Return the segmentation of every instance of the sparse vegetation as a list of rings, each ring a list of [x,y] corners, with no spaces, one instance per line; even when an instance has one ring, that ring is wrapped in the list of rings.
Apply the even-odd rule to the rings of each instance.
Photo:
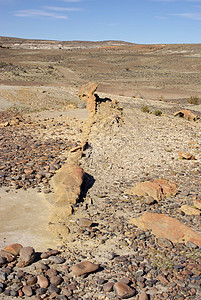
[[[155,110],[154,113],[155,116],[161,116],[162,115],[162,111],[159,110]]]
[[[195,96],[191,96],[188,100],[188,102],[189,104],[198,105],[200,104],[200,100],[198,96],[194,95]]]
[[[148,106],[147,105],[143,105],[141,108],[141,111],[145,113],[149,113],[150,111]]]

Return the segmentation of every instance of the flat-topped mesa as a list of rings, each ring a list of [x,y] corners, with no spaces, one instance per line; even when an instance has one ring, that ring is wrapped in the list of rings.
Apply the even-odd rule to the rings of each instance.
[[[78,95],[81,101],[86,102],[86,107],[89,111],[95,113],[96,109],[96,96],[94,94],[98,87],[98,85],[97,83],[89,82],[80,88]]]

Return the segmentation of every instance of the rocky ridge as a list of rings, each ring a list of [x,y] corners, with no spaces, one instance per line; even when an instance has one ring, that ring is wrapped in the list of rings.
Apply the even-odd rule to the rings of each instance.
[[[55,234],[61,239],[61,246],[56,250],[49,250],[43,253],[37,253],[29,247],[24,247],[14,254],[10,253],[9,247],[1,251],[1,287],[2,296],[31,298],[36,299],[142,299],[199,299],[201,295],[201,272],[200,243],[192,240],[176,242],[168,234],[168,229],[157,236],[155,231],[151,231],[152,227],[142,227],[138,224],[133,225],[133,219],[144,218],[144,222],[148,221],[148,215],[152,215],[173,217],[195,231],[200,239],[200,213],[196,215],[189,215],[181,209],[182,205],[196,207],[200,211],[200,122],[189,121],[169,115],[156,116],[152,114],[147,114],[135,109],[124,108],[122,113],[116,102],[103,99],[97,103],[96,110],[81,127],[81,133],[75,133],[76,144],[72,146],[65,154],[64,166],[59,172],[65,169],[65,163],[75,166],[79,165],[85,172],[80,199],[75,201],[72,205],[73,210],[67,215],[48,226],[60,225]],[[156,198],[146,193],[144,195],[130,194],[127,191],[140,183],[153,181],[157,178],[164,179],[168,182],[174,183],[177,188],[175,193]],[[180,159],[178,155],[179,150],[193,153],[195,160]],[[161,223],[152,220],[153,225],[161,227]],[[10,125],[4,123],[3,130],[8,129]],[[54,190],[48,180],[49,191]],[[51,192],[46,197],[50,200]]]

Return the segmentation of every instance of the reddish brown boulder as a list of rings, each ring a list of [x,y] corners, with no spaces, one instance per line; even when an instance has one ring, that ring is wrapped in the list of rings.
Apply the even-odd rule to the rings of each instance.
[[[133,297],[135,295],[136,291],[128,286],[128,285],[121,282],[117,282],[115,283],[113,288],[117,296],[118,296],[123,299],[127,299]]]
[[[90,273],[96,271],[99,267],[99,265],[92,263],[88,261],[84,261],[82,262],[77,264],[73,266],[72,267],[72,271],[73,275],[78,276],[79,276]]]
[[[181,152],[183,151],[178,151],[178,154],[181,159],[191,160],[195,160],[195,156],[189,153]]]
[[[40,275],[38,276],[37,277],[37,283],[40,287],[41,288],[47,288],[49,285],[49,281],[44,275]]]
[[[149,296],[144,292],[141,292],[140,294],[136,296],[136,300],[149,300]]]
[[[134,187],[126,191],[128,194],[132,195],[145,196],[147,195],[153,197],[153,199],[157,200],[157,201],[161,200],[165,197],[174,196],[178,192],[175,184],[162,179],[153,179],[155,180],[151,181],[142,182],[138,184]]]
[[[190,121],[196,121],[198,118],[198,116],[190,111],[191,110],[183,110],[179,111],[175,113],[174,112],[174,116],[177,116],[182,117],[187,120]]]
[[[98,86],[98,85],[99,84],[90,82],[80,88],[78,95],[81,101],[85,101],[87,109],[91,112],[95,112],[96,106],[96,96],[95,98],[94,94]]]
[[[197,245],[197,246],[201,246],[201,235],[182,223],[178,220],[176,219],[163,214],[161,214],[145,212],[143,215],[137,218],[130,219],[130,223],[135,225],[142,229],[151,229],[154,235],[159,238],[165,238],[169,240],[174,243],[182,243],[191,242]]]
[[[20,244],[14,243],[16,244],[11,244],[5,247],[4,250],[6,252],[12,254],[16,256],[19,255],[20,250],[24,247]]]
[[[18,262],[17,267],[19,267],[19,268],[27,266],[34,262],[35,258],[35,250],[31,247],[25,247],[20,250],[20,257]]]
[[[25,285],[22,289],[22,293],[23,292],[25,296],[30,297],[33,295],[33,292],[31,287],[26,285],[26,287]]]

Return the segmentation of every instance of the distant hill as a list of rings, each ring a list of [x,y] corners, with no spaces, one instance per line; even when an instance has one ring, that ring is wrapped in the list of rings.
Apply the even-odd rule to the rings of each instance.
[[[0,44],[1,48],[25,49],[68,49],[81,48],[81,49],[105,47],[115,46],[119,46],[132,45],[132,43],[121,41],[115,41],[111,40],[105,41],[98,41],[94,42],[90,41],[65,41],[45,40],[41,40],[27,39],[8,37],[0,36]]]

